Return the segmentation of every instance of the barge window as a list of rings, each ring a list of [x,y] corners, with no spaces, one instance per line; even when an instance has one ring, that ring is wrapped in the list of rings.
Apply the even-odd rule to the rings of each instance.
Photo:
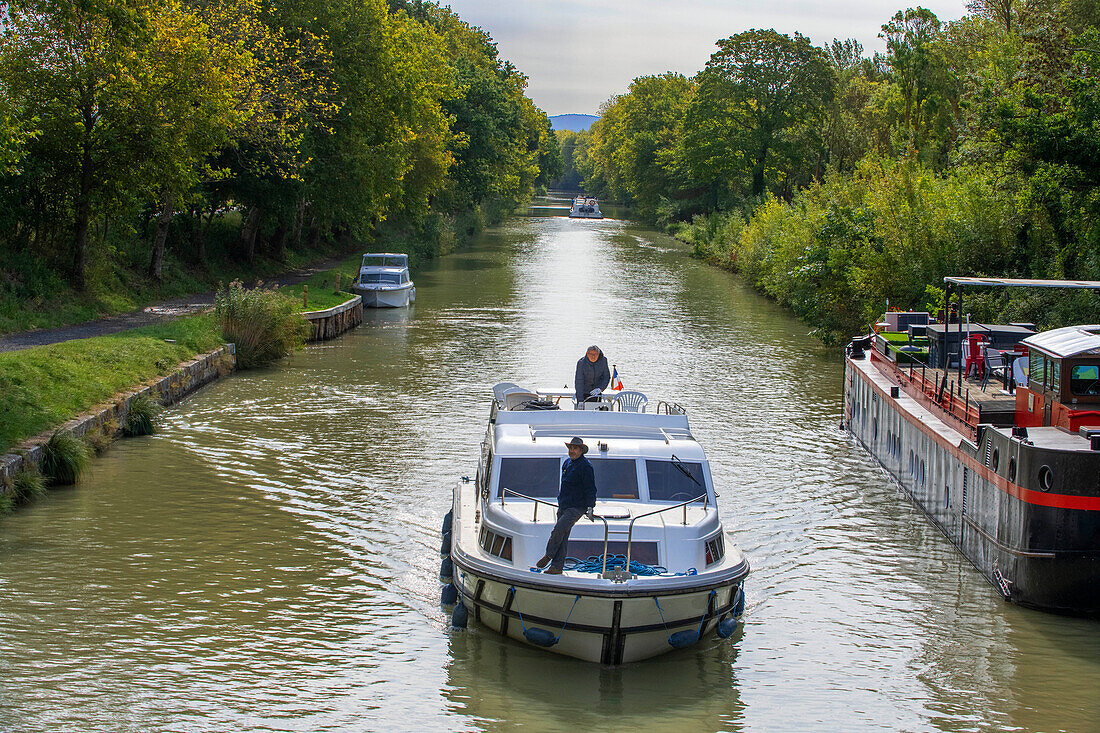
[[[1048,361],[1048,367],[1050,374],[1050,380],[1051,389],[1056,392],[1060,392],[1060,375],[1062,363],[1060,359],[1053,359]]]
[[[634,459],[611,459],[589,458],[593,467],[598,499],[638,499],[638,484],[636,463]]]
[[[1045,368],[1046,360],[1044,355],[1034,350],[1031,351],[1028,374],[1029,376],[1029,381],[1038,385],[1043,388],[1046,384],[1045,377]]]
[[[1077,364],[1070,369],[1070,389],[1073,395],[1100,395],[1100,365]]]
[[[685,501],[706,493],[703,472],[701,463],[680,461],[676,462],[665,460],[646,460],[646,469],[650,500]]]
[[[505,488],[528,496],[542,498],[552,498],[558,495],[560,476],[560,463],[558,458],[501,458],[498,487]],[[498,489],[498,496],[502,493]]]

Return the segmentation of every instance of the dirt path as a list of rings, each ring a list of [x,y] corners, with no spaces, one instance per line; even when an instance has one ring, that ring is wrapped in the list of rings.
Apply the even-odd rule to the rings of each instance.
[[[0,352],[13,351],[71,340],[107,335],[129,329],[169,321],[184,315],[201,311],[214,306],[214,290],[204,293],[191,295],[159,302],[131,312],[54,329],[35,330],[0,336]],[[342,255],[263,281],[267,284],[279,286],[293,285],[301,282],[318,272],[331,269],[349,256]]]

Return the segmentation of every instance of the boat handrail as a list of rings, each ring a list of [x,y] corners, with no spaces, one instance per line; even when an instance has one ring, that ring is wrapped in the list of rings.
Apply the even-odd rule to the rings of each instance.
[[[666,507],[632,517],[629,523],[627,533],[627,546],[625,572],[629,573],[631,559],[633,526],[637,520],[677,509],[683,508],[683,524],[687,525],[687,506],[701,499],[703,500],[703,508],[705,512],[709,503],[709,495],[704,490],[704,493],[679,504]],[[607,551],[607,534],[605,530],[604,562],[602,576],[606,573]]]
[[[539,503],[558,509],[558,505],[538,498],[529,496],[507,488],[502,487],[500,490],[500,498],[501,508],[505,507],[505,495],[506,493],[535,502],[532,522],[537,522],[537,512]]]
[[[704,493],[689,500],[631,517],[627,530],[612,530],[606,519],[623,519],[627,517],[615,516],[608,517],[593,513],[591,519],[597,519],[603,522],[605,531],[602,558],[601,578],[610,579],[620,582],[626,579],[617,574],[613,577],[607,575],[607,566],[609,535],[613,533],[627,535],[626,563],[623,573],[627,576],[631,575],[629,571],[632,553],[632,536],[634,524],[637,520],[677,509],[683,508],[683,524],[687,525],[687,510],[688,506],[702,499],[704,512],[709,507],[709,497],[708,492]],[[505,507],[505,495],[508,494],[534,502],[534,507],[532,521],[537,523],[537,513],[540,503],[558,509],[557,504],[501,487],[500,499],[501,507]]]

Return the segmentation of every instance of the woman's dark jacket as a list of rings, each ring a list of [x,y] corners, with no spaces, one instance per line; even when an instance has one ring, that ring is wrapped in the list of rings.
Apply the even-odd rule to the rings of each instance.
[[[586,354],[577,363],[575,379],[576,400],[581,402],[588,398],[593,389],[606,390],[611,377],[606,358],[601,351],[596,362],[589,361]]]
[[[595,484],[593,467],[588,459],[583,455],[576,460],[566,459],[563,465],[561,486],[558,497],[558,508],[575,508],[586,510],[595,506],[597,493]]]

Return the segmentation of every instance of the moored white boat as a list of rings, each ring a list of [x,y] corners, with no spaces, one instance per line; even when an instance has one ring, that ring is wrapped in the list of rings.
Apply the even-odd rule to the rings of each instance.
[[[454,578],[444,591],[444,603],[457,600],[452,623],[463,627],[469,617],[513,639],[581,659],[606,664],[632,662],[691,645],[713,632],[726,637],[735,631],[744,603],[742,584],[750,569],[746,560],[725,535],[715,503],[715,492],[703,448],[693,439],[684,413],[554,410],[548,393],[496,389],[476,480],[457,484],[451,511],[444,523],[443,574]],[[594,520],[582,518],[571,531],[564,574],[550,575],[535,570],[553,526],[566,440],[578,436],[588,445],[598,491]]]
[[[409,272],[407,255],[390,253],[372,253],[364,255],[360,271],[352,287],[353,292],[362,296],[364,307],[389,308],[404,307],[415,301],[415,287]]]

